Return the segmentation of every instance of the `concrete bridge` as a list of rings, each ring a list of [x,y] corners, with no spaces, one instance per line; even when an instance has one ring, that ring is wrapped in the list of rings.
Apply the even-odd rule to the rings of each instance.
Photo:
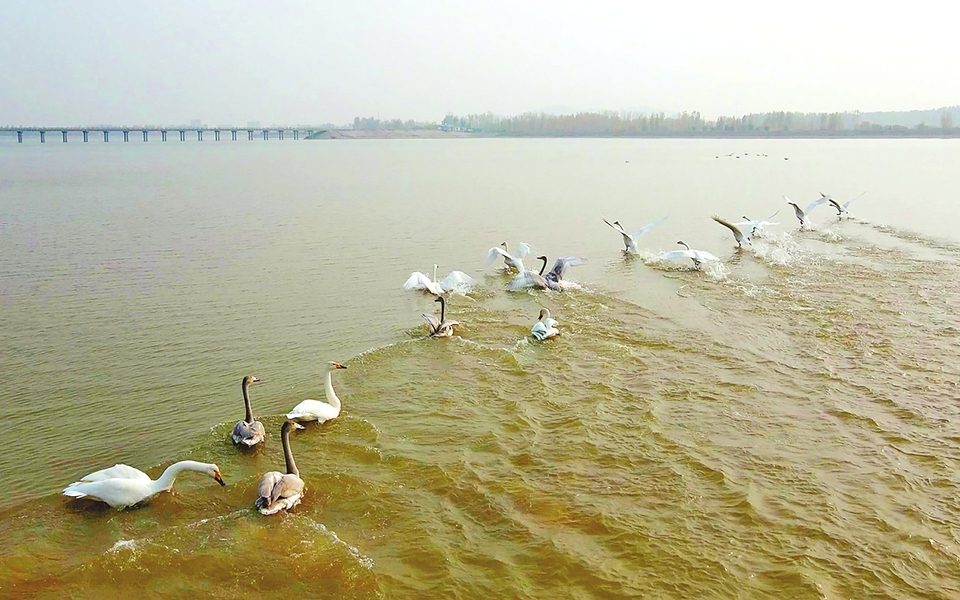
[[[168,134],[179,135],[179,141],[185,141],[188,134],[192,136],[195,132],[198,141],[203,141],[205,133],[213,135],[215,141],[221,141],[221,134],[229,133],[232,141],[236,141],[239,133],[245,133],[248,141],[260,137],[265,141],[272,137],[283,141],[285,134],[298,141],[301,135],[307,136],[324,131],[326,129],[311,127],[229,127],[185,126],[163,127],[129,126],[65,127],[8,127],[0,127],[0,131],[16,131],[18,143],[23,143],[24,134],[38,134],[41,143],[45,143],[47,133],[60,133],[62,142],[67,143],[69,133],[81,133],[83,142],[89,142],[90,133],[102,134],[104,142],[110,142],[110,133],[122,133],[124,143],[128,142],[130,133],[141,134],[143,142],[149,141],[149,133],[160,134],[160,140],[164,142],[168,141]]]

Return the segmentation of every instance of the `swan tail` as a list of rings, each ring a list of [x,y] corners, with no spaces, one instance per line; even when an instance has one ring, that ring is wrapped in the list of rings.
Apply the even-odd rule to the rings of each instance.
[[[275,502],[268,505],[268,499],[263,497],[258,498],[257,503],[257,507],[260,513],[267,516],[272,515],[284,510],[290,510],[299,504],[303,494],[297,494],[293,496],[280,498]]]
[[[75,488],[82,482],[76,482],[72,483],[62,490],[62,494],[69,497],[78,498],[82,498],[87,496],[86,493]]]

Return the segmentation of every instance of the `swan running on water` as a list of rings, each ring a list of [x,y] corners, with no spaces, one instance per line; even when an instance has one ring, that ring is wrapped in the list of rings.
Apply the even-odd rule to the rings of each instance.
[[[255,376],[247,375],[242,380],[242,391],[246,411],[245,419],[237,422],[232,431],[231,438],[235,444],[250,447],[254,446],[264,441],[265,435],[265,430],[263,424],[259,421],[255,420],[252,410],[249,398],[249,386],[254,383],[258,383],[262,380]]]
[[[676,243],[684,246],[685,250],[677,250],[664,253],[655,258],[656,261],[660,261],[683,258],[688,258],[693,261],[695,268],[699,269],[703,262],[720,261],[717,257],[708,252],[699,250],[691,249],[686,243],[681,240]]]
[[[521,242],[518,246],[515,255],[510,255],[507,242],[502,242],[500,246],[491,248],[488,252],[486,260],[486,265],[490,265],[498,256],[502,256],[505,264],[508,269],[514,269],[522,273],[524,270],[522,260],[531,250],[529,245]]]
[[[261,479],[258,490],[259,494],[254,506],[264,515],[271,515],[284,510],[288,510],[299,504],[303,494],[305,484],[299,475],[299,471],[295,463],[289,440],[291,428],[304,429],[303,426],[293,421],[286,420],[281,429],[281,436],[286,468],[286,474],[275,471],[267,472]]]
[[[157,480],[152,480],[146,473],[124,464],[119,464],[87,475],[63,489],[62,494],[74,498],[89,498],[101,501],[114,508],[123,508],[135,505],[148,499],[161,492],[171,490],[179,473],[185,470],[201,472],[213,477],[221,486],[225,486],[218,465],[186,460],[171,464]]]
[[[538,258],[542,263],[539,273],[529,270],[523,270],[511,280],[507,287],[508,291],[519,291],[530,288],[545,289],[556,291],[562,291],[562,288],[556,280],[544,278],[543,274],[548,260],[546,256],[539,256]]]
[[[779,222],[772,222],[770,219],[774,218],[779,213],[778,209],[774,214],[763,220],[752,220],[745,216],[741,216],[745,221],[743,222],[735,223],[735,225],[745,232],[748,237],[760,237],[764,235],[765,231],[764,227],[767,225],[779,225]]]
[[[841,205],[831,197],[828,197],[828,202],[838,211],[837,214],[838,218],[842,218],[845,213],[849,216],[848,206],[854,201],[865,194],[867,192],[863,192],[857,196]]]
[[[742,248],[744,243],[751,244],[749,236],[743,234],[741,230],[735,225],[724,220],[719,217],[714,215],[711,218],[718,223],[728,228],[733,233],[735,240],[738,244],[738,248]]]
[[[808,216],[811,211],[818,206],[828,201],[830,198],[821,193],[821,198],[810,203],[805,210],[801,210],[799,206],[784,195],[783,198],[794,208],[796,216],[800,222],[801,226],[801,229],[809,224]]]
[[[461,324],[458,321],[445,319],[445,300],[442,296],[438,296],[435,302],[440,302],[441,306],[441,313],[439,318],[435,315],[426,313],[422,314],[423,319],[428,323],[429,333],[430,337],[451,337],[454,333],[454,326]]]
[[[611,223],[604,218],[602,220],[609,226],[622,235],[625,246],[624,252],[631,254],[638,254],[636,243],[637,239],[650,231],[664,221],[667,217],[665,216],[641,228],[632,234],[627,233],[618,220]]]
[[[531,330],[531,335],[539,341],[545,340],[560,334],[556,326],[558,322],[550,316],[549,309],[542,308],[540,312],[538,320],[533,326]]]
[[[408,291],[415,290],[424,290],[438,296],[446,292],[457,291],[464,293],[471,291],[476,284],[475,280],[463,272],[458,270],[452,271],[441,281],[437,283],[437,274],[438,264],[433,264],[433,276],[432,281],[426,274],[419,272],[413,272],[404,285],[404,289]]]
[[[346,369],[346,366],[334,361],[329,361],[324,379],[326,402],[310,399],[305,399],[298,404],[286,415],[287,419],[302,422],[318,421],[320,423],[339,417],[341,410],[341,402],[333,389],[331,372],[340,369]]]

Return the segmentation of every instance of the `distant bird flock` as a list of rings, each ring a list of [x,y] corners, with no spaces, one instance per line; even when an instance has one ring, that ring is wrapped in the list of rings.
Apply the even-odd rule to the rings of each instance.
[[[270,471],[262,476],[253,506],[262,514],[271,515],[292,509],[300,503],[305,489],[290,446],[290,433],[304,428],[302,422],[325,422],[340,416],[342,405],[332,385],[332,372],[348,368],[337,362],[328,362],[324,374],[325,401],[307,399],[300,402],[287,415],[280,432],[286,472]],[[170,465],[156,481],[140,470],[121,464],[86,475],[63,489],[62,495],[99,501],[119,509],[138,505],[159,493],[171,490],[178,475],[185,470],[207,474],[221,485],[225,485],[218,465],[185,460]],[[584,264],[586,259],[574,256],[558,257],[549,272],[543,274],[549,261],[545,255],[536,256],[542,263],[539,271],[527,270],[522,260],[533,252],[529,244],[520,242],[512,254],[506,241],[486,252],[486,266],[490,265],[499,258],[503,259],[503,272],[513,274],[505,289],[512,292],[534,289],[558,292],[577,287],[564,279],[569,268]],[[440,305],[440,315],[424,313],[428,336],[434,338],[452,337],[461,322],[447,318],[447,298],[453,293],[466,295],[476,287],[477,282],[463,271],[455,270],[437,282],[438,265],[434,264],[432,278],[421,272],[413,272],[402,287],[409,291],[419,290],[432,294]],[[246,416],[232,428],[229,438],[240,449],[255,448],[266,442],[265,426],[254,417],[250,399],[250,387],[262,381],[257,376],[242,377],[241,386]],[[765,227],[780,224],[772,221],[780,210],[762,220],[752,220],[744,216],[742,222],[732,223],[718,216],[712,216],[713,220],[731,232],[738,250],[765,234]],[[679,260],[691,260],[694,269],[700,269],[705,263],[718,262],[719,258],[706,251],[694,249],[681,240],[676,243],[684,248],[662,253],[647,261],[652,263]],[[841,204],[828,195],[822,194],[803,209],[784,195],[787,203],[792,206],[802,230],[810,226],[809,214],[819,206],[828,203],[836,210],[839,219],[849,215],[849,205],[863,194]],[[602,221],[622,237],[625,255],[639,255],[638,240],[663,222],[667,217],[662,217],[629,234],[619,221]],[[542,308],[529,336],[538,343],[560,336],[559,324],[547,308]]]

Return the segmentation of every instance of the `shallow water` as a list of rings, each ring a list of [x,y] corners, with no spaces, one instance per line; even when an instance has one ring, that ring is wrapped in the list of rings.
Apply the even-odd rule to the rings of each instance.
[[[0,593],[43,597],[288,592],[363,598],[462,597],[884,598],[951,597],[960,594],[959,463],[960,236],[954,226],[960,147],[954,140],[510,140],[487,139],[31,145],[0,140],[0,362],[7,444],[0,463]],[[345,407],[341,419],[294,434],[292,443],[308,492],[293,513],[266,519],[252,510],[259,476],[284,465],[278,437],[283,413],[305,397],[323,397],[322,373],[328,359],[349,365],[333,379]],[[143,507],[120,512],[60,497],[63,485],[120,461],[158,475],[168,464],[185,458],[218,463],[229,486],[190,472]],[[568,275],[582,287],[565,293],[506,293],[508,277],[482,265],[486,250],[502,241],[527,241],[539,252],[589,258]],[[408,274],[436,264],[477,276],[482,286],[468,296],[452,295],[448,311],[464,325],[452,340],[426,339],[420,313],[437,310],[430,297],[401,290]],[[227,437],[243,410],[238,382],[247,373],[264,378],[251,397],[269,432],[264,449],[239,454]],[[766,237],[741,253],[708,215],[764,217],[783,207]],[[804,206],[821,191],[843,200],[868,192],[850,206],[855,218],[838,222],[826,205],[812,212],[813,228],[801,232],[783,193]],[[680,239],[723,260],[705,271],[651,260]],[[641,257],[624,257],[620,237],[600,221],[618,219],[631,231],[666,214],[670,218],[640,241]],[[539,344],[525,338],[542,305],[560,321],[561,337]]]

